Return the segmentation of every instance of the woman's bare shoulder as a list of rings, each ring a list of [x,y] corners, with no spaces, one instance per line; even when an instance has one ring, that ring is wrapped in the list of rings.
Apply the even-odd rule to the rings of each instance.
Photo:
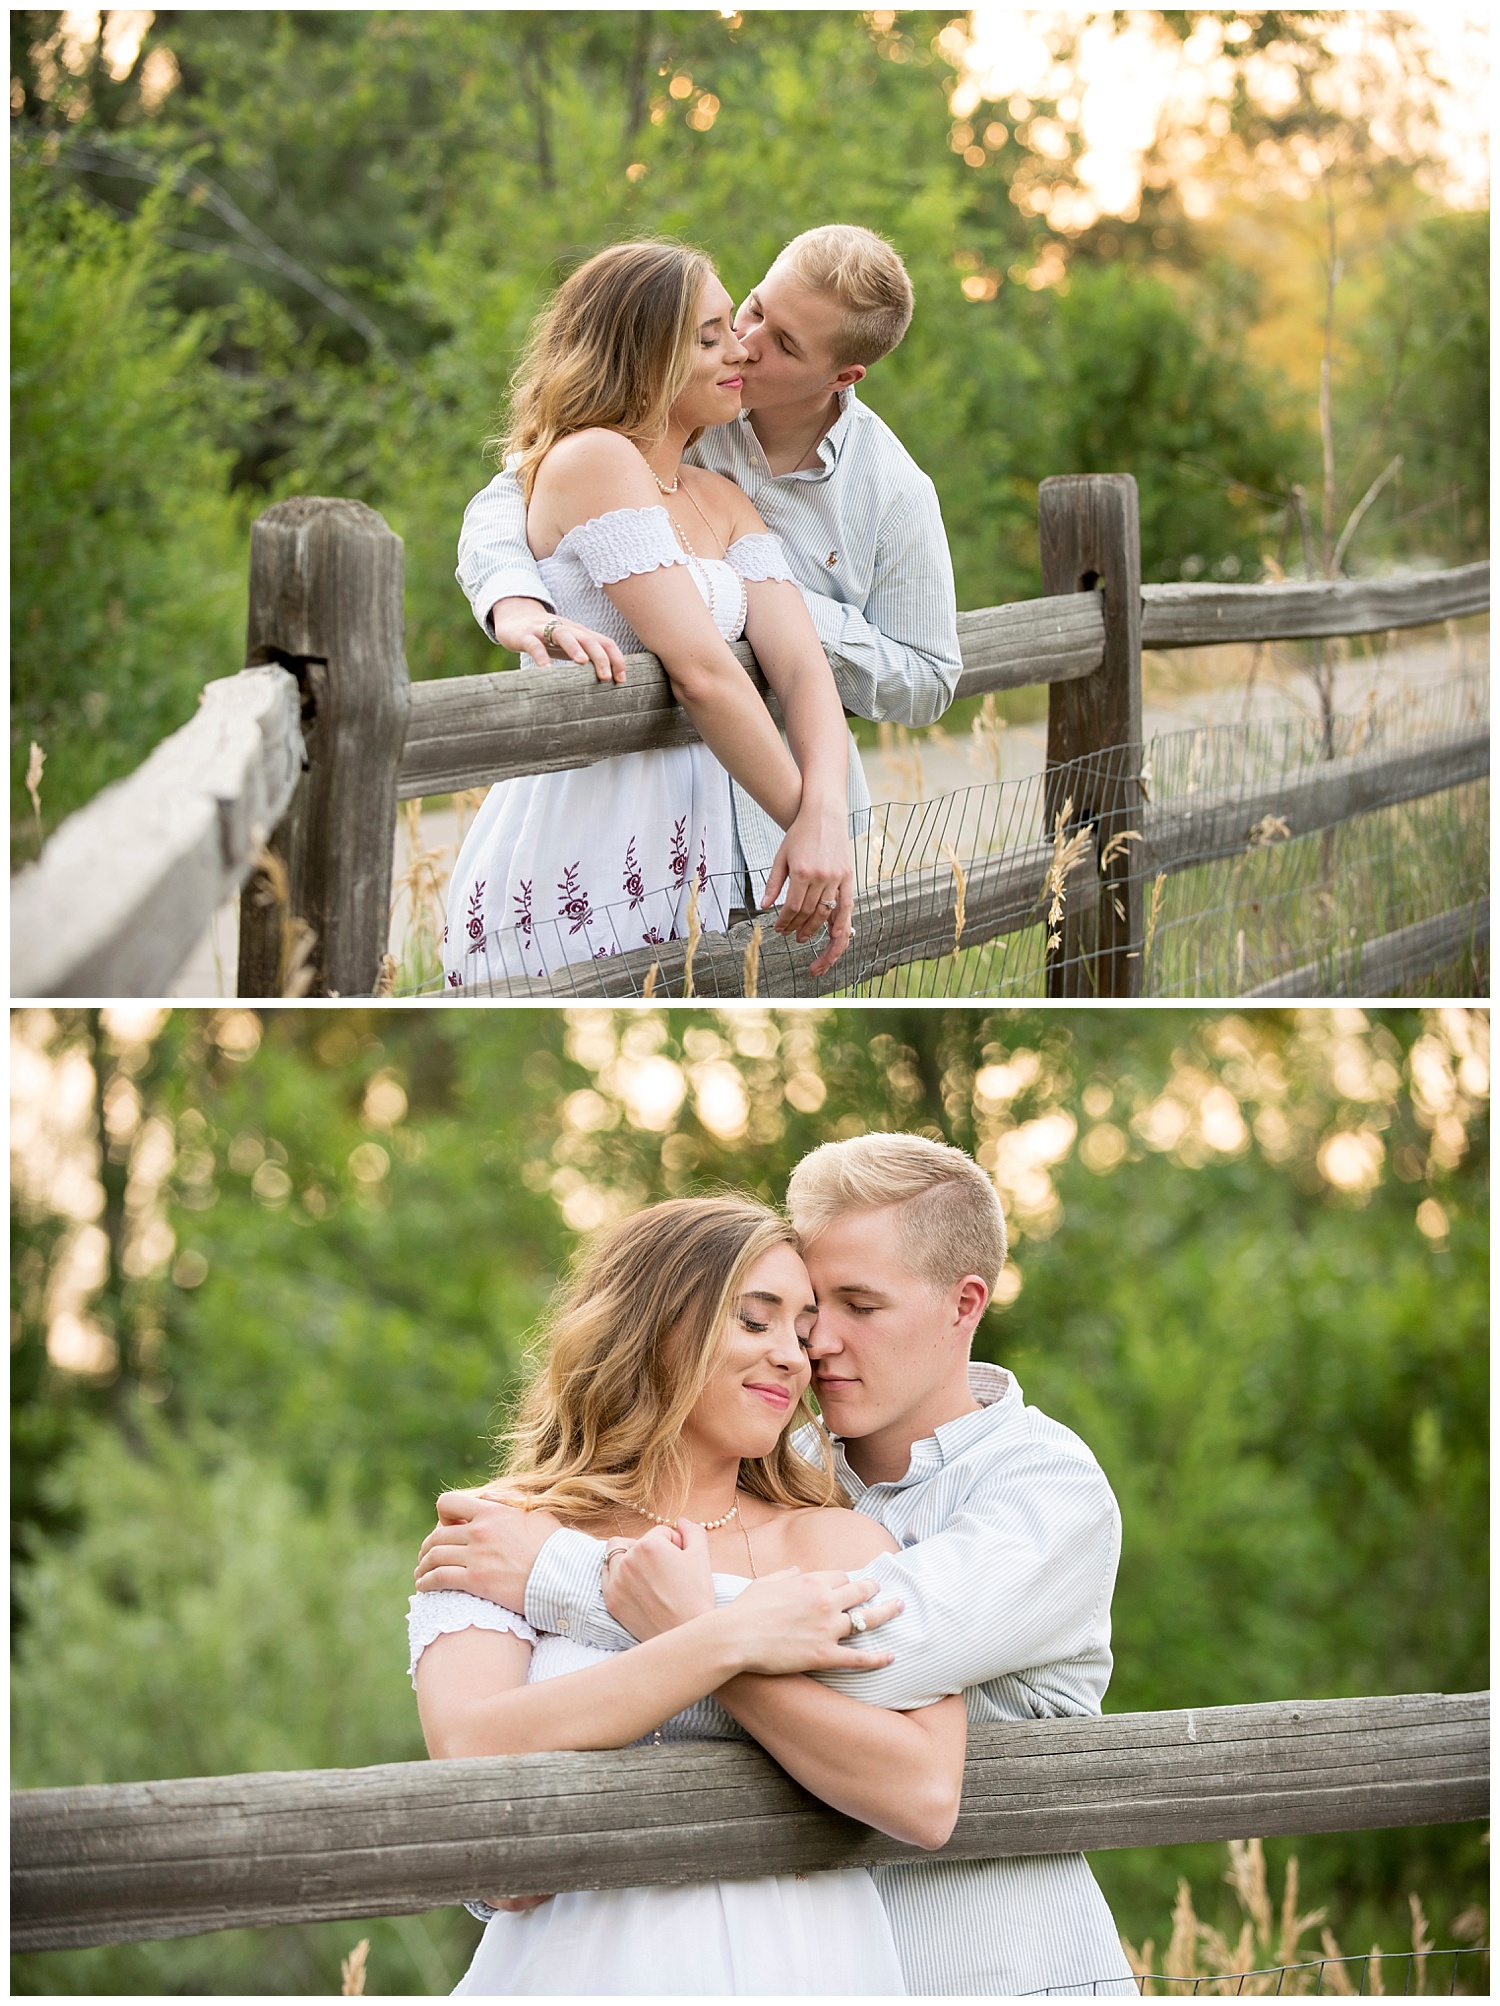
[[[603,427],[590,427],[561,439],[549,449],[537,468],[533,499],[543,494],[559,503],[575,497],[587,497],[593,514],[603,507],[645,506],[660,498],[646,461],[632,442],[619,433]]]
[[[881,1525],[868,1515],[847,1509],[833,1507],[797,1512],[789,1517],[784,1534],[791,1563],[806,1569],[836,1568],[857,1569],[882,1554],[899,1551],[897,1540]]]

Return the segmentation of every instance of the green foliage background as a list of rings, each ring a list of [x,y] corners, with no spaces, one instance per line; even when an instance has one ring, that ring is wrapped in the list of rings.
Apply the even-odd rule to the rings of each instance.
[[[481,1476],[534,1322],[582,1227],[660,1196],[732,1182],[776,1199],[796,1158],[827,1137],[892,1126],[951,1138],[995,1167],[1013,1224],[1020,1294],[982,1325],[977,1351],[1014,1369],[1030,1401],[1083,1433],[1109,1473],[1125,1518],[1110,1711],[1485,1685],[1487,1661],[1487,1080],[1483,1013],[924,1010],[179,1012],[164,1020],[29,1013],[21,1020],[14,1260],[13,1465],[18,1543],[12,1770],[18,1786],[418,1759],[422,1749],[403,1663],[400,1617],[436,1490]],[[396,1921],[228,1935],[16,1959],[14,1989],[26,1992],[336,1992],[338,1958],[369,1933],[372,1990],[442,1992],[461,1973],[474,1932],[461,1910]],[[1304,1905],[1326,1903],[1344,1950],[1406,1947],[1415,1890],[1441,1944],[1456,1913],[1484,1899],[1487,1856],[1477,1827],[1271,1842],[1272,1860],[1301,1855]],[[1191,1876],[1199,1914],[1227,1925],[1219,1847],[1095,1855],[1123,1932],[1163,1943],[1177,1873]],[[48,1365],[46,1327],[79,1230],[100,1233],[108,1253],[87,1305],[117,1362],[93,1383]],[[1361,1191],[1328,1182],[1329,1144],[1362,1134],[1377,1180]],[[71,1139],[85,1187],[59,1170],[65,1104],[83,1110]]]
[[[966,607],[1036,592],[1035,492],[1046,474],[1126,469],[1140,482],[1146,576],[1256,576],[1276,506],[1315,466],[1315,429],[1307,397],[1246,359],[1256,287],[1159,191],[1135,224],[1092,230],[1072,246],[1065,289],[1026,285],[1055,238],[1011,198],[1017,175],[1037,164],[1014,134],[975,171],[953,150],[943,13],[846,13],[292,11],[162,11],[126,77],[113,79],[97,46],[69,60],[57,11],[12,14],[15,282],[12,802],[18,852],[36,847],[22,780],[33,738],[47,751],[43,812],[50,827],[189,715],[201,681],[237,667],[248,519],[271,499],[292,493],[351,493],[382,510],[407,543],[408,656],[416,677],[485,671],[496,663],[451,581],[460,512],[491,471],[481,455],[528,321],[561,272],[607,241],[654,231],[705,243],[740,297],[792,233],[833,216],[888,233],[911,266],[919,309],[907,342],[869,377],[868,397],[937,480]],[[1378,430],[1398,350],[1408,361],[1399,403],[1409,509],[1460,484],[1461,499],[1419,517],[1418,549],[1472,555],[1485,540],[1486,261],[1484,220],[1463,218],[1398,243],[1360,367],[1371,407],[1350,421]],[[1251,41],[1312,32],[1290,15],[1264,14]],[[1001,282],[997,297],[970,302],[959,281],[980,268]],[[179,80],[165,97],[146,86],[168,50]],[[693,127],[706,92],[719,104],[707,130]]]

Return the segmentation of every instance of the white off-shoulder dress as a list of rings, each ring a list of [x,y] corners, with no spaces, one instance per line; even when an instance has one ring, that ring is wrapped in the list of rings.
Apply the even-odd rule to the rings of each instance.
[[[863,1868],[647,1888],[561,1893],[526,1913],[498,1913],[490,1920],[455,1996],[582,1996],[904,1995],[905,1988],[889,1922],[873,1882]],[[409,1619],[412,1675],[423,1650],[439,1635],[472,1627],[511,1632],[532,1645],[528,1684],[608,1660],[609,1652],[536,1630],[514,1613],[464,1593],[414,1594]],[[743,1730],[710,1698],[667,1720],[645,1743],[745,1737]],[[750,1583],[741,1577],[715,1576],[718,1593],[739,1593]]]
[[[626,754],[584,768],[507,780],[492,786],[461,846],[449,887],[444,944],[444,978],[449,990],[482,990],[498,978],[543,975],[564,966],[688,936],[690,898],[703,931],[722,931],[740,898],[729,775],[705,744]],[[766,533],[740,537],[721,559],[703,560],[681,546],[665,507],[613,510],[570,530],[538,568],[559,614],[606,634],[628,652],[643,646],[608,597],[604,586],[665,567],[685,565],[725,639],[738,640],[744,629],[747,584],[793,578],[778,538]]]

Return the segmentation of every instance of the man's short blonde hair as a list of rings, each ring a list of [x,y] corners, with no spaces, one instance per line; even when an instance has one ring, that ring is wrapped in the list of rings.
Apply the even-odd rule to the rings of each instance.
[[[797,1165],[787,1187],[787,1205],[797,1232],[807,1243],[846,1213],[897,1207],[896,1246],[901,1264],[942,1291],[969,1275],[978,1275],[992,1290],[1006,1260],[1007,1242],[1003,1213],[995,1188],[983,1170],[962,1150],[909,1133],[875,1133],[819,1146]]]
[[[902,260],[890,244],[870,230],[854,225],[830,224],[800,234],[787,245],[774,262],[810,290],[832,293],[844,309],[845,319],[834,341],[832,360],[840,370],[852,363],[870,365],[896,348],[906,332],[913,314],[913,289]]]

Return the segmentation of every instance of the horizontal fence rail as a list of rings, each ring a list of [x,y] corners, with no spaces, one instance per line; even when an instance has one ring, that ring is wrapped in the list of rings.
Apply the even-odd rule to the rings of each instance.
[[[58,829],[37,865],[17,875],[11,886],[11,991],[15,996],[164,994],[217,907],[242,884],[292,799],[304,765],[298,683],[284,667],[262,666],[207,684],[195,718],[161,743],[137,771],[108,788]]]
[[[1400,577],[1237,586],[1178,583],[1143,585],[1142,644],[1154,650],[1244,641],[1336,637],[1429,625],[1489,610],[1489,565],[1480,562],[1461,567]]]
[[[12,1793],[11,1921],[14,1950],[60,1949],[255,1926],[412,1913],[468,1898],[649,1885],[831,1869],[911,1858],[977,1859],[1461,1821],[1488,1815],[1488,1693],[1290,1702],[971,1727],[960,1820],[940,1856],[922,1854],[818,1804],[753,1744],[695,1742],[608,1751],[192,1779]]]
[[[1360,815],[1488,777],[1490,738],[1487,729],[1463,733],[1414,751],[1386,750],[1349,756],[1291,774],[1251,793],[1239,788],[1178,796],[1146,808],[1144,816],[1144,871],[1172,873],[1245,852],[1269,824],[1281,824],[1276,841],[1315,833]]]
[[[522,775],[574,768],[626,753],[693,743],[699,735],[673,696],[666,671],[654,654],[629,655],[625,685],[596,683],[592,669],[562,662],[505,673],[416,683],[398,777],[402,799],[453,791]],[[1489,565],[1481,563],[1411,579],[1235,587],[1186,584],[1142,586],[1142,645],[1165,650],[1243,640],[1282,639],[1393,630],[1486,611],[1489,603]],[[996,691],[1079,680],[1095,673],[1103,662],[1104,624],[1101,595],[1081,592],[959,614],[959,635],[963,664],[955,701]],[[767,694],[749,646],[737,644],[734,651]]]
[[[1371,940],[1354,949],[1344,949],[1320,962],[1305,965],[1243,993],[1254,998],[1293,998],[1315,994],[1327,997],[1380,997],[1397,993],[1412,974],[1445,966],[1465,956],[1488,954],[1490,939],[1488,898],[1484,898]]]

